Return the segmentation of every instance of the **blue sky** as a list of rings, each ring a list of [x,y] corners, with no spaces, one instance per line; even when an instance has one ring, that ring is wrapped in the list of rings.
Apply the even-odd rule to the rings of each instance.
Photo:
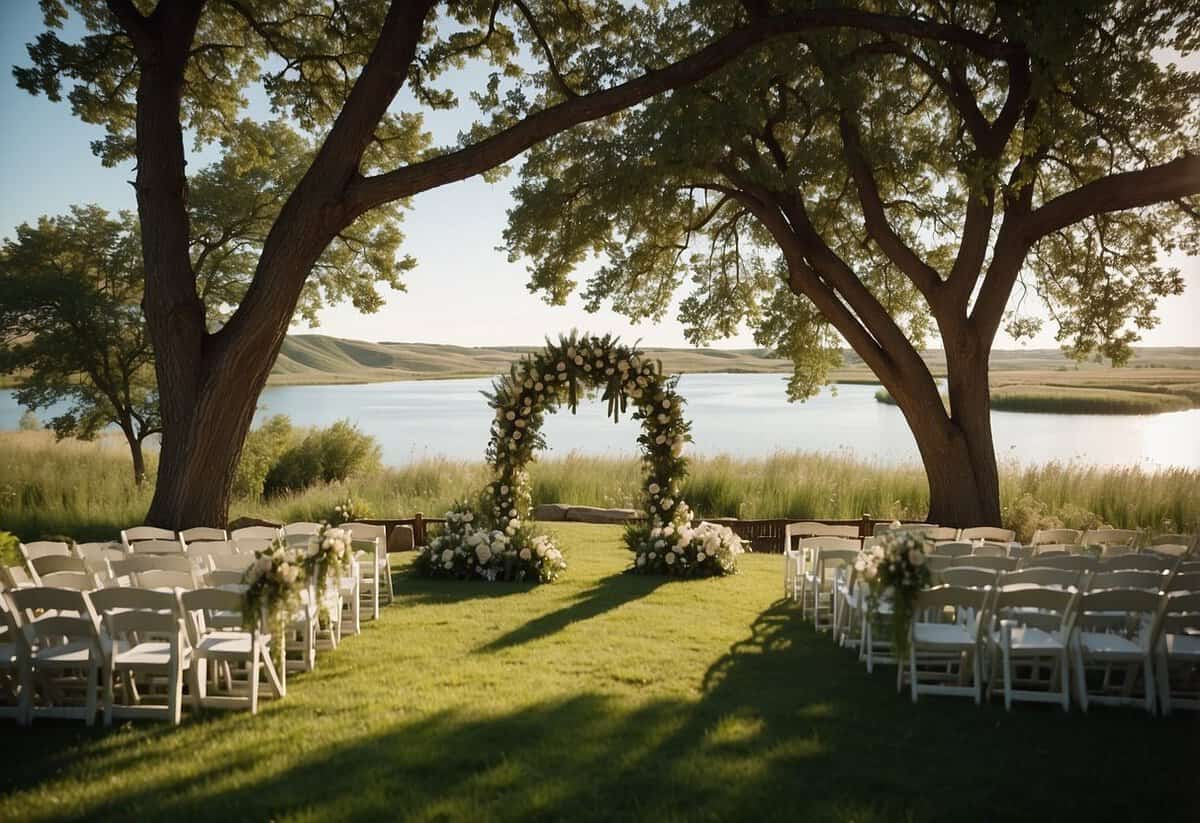
[[[609,310],[589,315],[575,298],[565,307],[549,307],[525,289],[526,273],[522,264],[510,264],[499,251],[512,177],[494,186],[476,178],[418,195],[405,220],[406,252],[418,258],[418,268],[407,276],[407,293],[385,291],[386,306],[374,315],[363,315],[346,305],[323,310],[319,328],[295,325],[293,332],[311,331],[355,339],[483,345],[530,344],[574,327],[603,332],[612,331],[631,341],[640,338],[645,345],[686,346],[673,312],[660,324],[632,324]],[[135,208],[132,165],[106,170],[90,152],[89,143],[103,132],[72,117],[68,105],[30,96],[16,87],[10,66],[28,62],[24,46],[41,30],[41,18],[34,0],[4,0],[0,5],[0,223],[0,236],[11,237],[16,226],[41,215],[63,213],[71,204],[94,203],[113,210]],[[1144,336],[1145,345],[1200,345],[1200,328],[1193,319],[1200,314],[1200,259],[1177,258],[1169,262],[1183,270],[1189,284],[1186,294],[1163,303],[1161,325]],[[449,144],[470,121],[469,111],[428,115],[427,124],[439,145]],[[753,346],[752,336],[746,333],[716,344],[721,347]],[[1056,346],[1048,329],[1029,345],[1044,347]],[[190,160],[200,166],[213,157],[210,149]],[[464,73],[463,83],[484,77],[485,73]],[[1015,344],[1002,335],[996,345],[1007,349]]]

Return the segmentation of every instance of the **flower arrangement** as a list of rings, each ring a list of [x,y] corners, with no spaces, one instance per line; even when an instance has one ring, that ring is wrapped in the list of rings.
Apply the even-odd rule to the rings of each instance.
[[[300,593],[307,579],[303,558],[297,557],[295,550],[289,547],[283,538],[276,538],[267,548],[255,552],[255,560],[244,573],[243,580],[247,587],[244,595],[243,620],[246,628],[268,628],[273,631],[282,666],[285,651],[284,636],[288,617],[300,606]]]
[[[446,527],[437,539],[441,554],[417,565],[421,573],[460,577],[502,575],[491,561],[469,556],[473,550],[486,546],[483,554],[510,558],[515,551],[515,566],[505,568],[502,578],[553,580],[566,566],[553,539],[536,533],[530,525],[532,498],[526,466],[546,444],[540,432],[546,414],[564,405],[575,412],[583,392],[598,391],[615,420],[633,404],[632,418],[641,421],[644,475],[644,500],[654,528],[691,518],[678,489],[686,471],[685,447],[690,438],[690,424],[683,415],[683,401],[676,392],[677,378],[664,375],[660,364],[645,357],[634,347],[624,346],[609,334],[602,337],[574,332],[538,352],[526,354],[495,382],[487,400],[495,412],[486,456],[494,473],[477,507],[459,505],[447,515]],[[485,530],[487,538],[475,533]]]
[[[540,534],[530,525],[514,517],[509,519],[504,529],[492,528],[476,516],[469,504],[457,504],[445,517],[446,523],[441,532],[430,541],[417,560],[419,570],[427,576],[463,579],[476,578],[513,581],[551,582],[566,570],[566,559],[550,535]]]
[[[339,525],[372,517],[372,512],[368,504],[363,500],[350,495],[343,501],[335,505],[329,521],[335,525]]]
[[[674,577],[707,577],[737,573],[736,556],[744,551],[741,541],[730,528],[704,521],[693,527],[690,509],[684,503],[674,507],[674,519],[668,523],[640,524],[627,528],[626,541],[635,554],[632,572],[644,574],[663,574]]]
[[[322,525],[320,532],[311,538],[302,561],[307,579],[313,581],[315,589],[315,602],[320,605],[322,621],[330,620],[331,616],[327,613],[326,596],[330,579],[339,577],[349,572],[353,558],[350,532],[340,528],[332,527],[327,523]]]
[[[893,641],[898,659],[903,660],[908,652],[910,624],[913,616],[913,606],[917,593],[930,585],[931,575],[926,559],[924,538],[920,534],[908,531],[898,531],[886,535],[881,544],[864,551],[855,562],[855,570],[862,576],[868,587],[868,614],[873,619],[878,613],[880,602],[886,599],[893,604]]]

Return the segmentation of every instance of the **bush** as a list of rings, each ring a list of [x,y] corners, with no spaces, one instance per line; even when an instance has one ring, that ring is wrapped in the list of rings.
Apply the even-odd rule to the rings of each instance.
[[[20,554],[18,546],[18,538],[14,535],[5,531],[0,531],[0,566],[10,567],[23,565],[23,561]]]
[[[247,435],[233,482],[233,494],[237,497],[260,498],[264,493],[264,485],[269,472],[294,441],[296,436],[290,420],[286,415],[276,415],[265,421],[259,428],[251,430]]]
[[[351,476],[378,467],[380,462],[380,447],[373,437],[363,433],[347,421],[338,421],[327,429],[310,431],[300,442],[291,445],[281,454],[266,474],[263,485],[263,495],[270,496],[284,492],[299,491],[323,482],[343,482]]]
[[[27,409],[22,414],[19,420],[19,430],[24,431],[36,431],[41,429],[42,425],[38,417],[32,411]]]

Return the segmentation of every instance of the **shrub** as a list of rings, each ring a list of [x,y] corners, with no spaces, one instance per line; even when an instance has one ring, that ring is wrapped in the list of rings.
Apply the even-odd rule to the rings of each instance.
[[[23,565],[18,546],[18,540],[16,536],[6,531],[0,531],[0,566],[19,566]]]
[[[294,429],[287,415],[274,415],[259,427],[250,431],[245,441],[233,483],[233,494],[237,497],[259,498],[263,496],[265,482],[269,472],[295,439]]]
[[[38,417],[32,411],[27,409],[22,414],[19,420],[19,429],[22,431],[36,431],[41,429],[42,425]]]
[[[381,450],[376,440],[360,431],[347,421],[338,421],[327,429],[310,431],[302,440],[289,446],[268,470],[263,485],[263,494],[269,496],[283,492],[303,490],[319,483],[342,482],[351,476],[379,466]]]

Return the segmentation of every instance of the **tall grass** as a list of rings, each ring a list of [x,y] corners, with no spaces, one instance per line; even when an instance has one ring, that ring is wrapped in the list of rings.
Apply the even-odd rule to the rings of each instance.
[[[1200,393],[1190,387],[1157,389],[1148,385],[1138,386],[1136,390],[1114,387],[1076,387],[1049,385],[1009,385],[991,388],[990,409],[1007,411],[1059,414],[1150,414],[1186,410],[1200,403]],[[885,388],[875,391],[875,401],[896,407],[896,401]],[[943,403],[949,408],[949,395],[942,394]]]
[[[698,515],[750,518],[799,517],[849,520],[867,513],[879,518],[920,518],[929,507],[924,470],[918,464],[883,465],[839,453],[780,452],[763,460],[722,456],[693,458],[683,494]],[[152,497],[151,479],[142,489],[134,486],[127,453],[115,441],[55,443],[49,433],[0,433],[0,453],[6,472],[0,479],[0,527],[28,540],[61,533],[80,540],[111,538],[122,528],[141,521]],[[1001,465],[1001,499],[1006,521],[1026,537],[1036,527],[1058,523],[1078,527],[1106,523],[1114,526],[1170,530],[1200,528],[1200,471],[1181,469],[1152,471],[1137,467],[1108,468],[1079,464],[1022,465],[1014,462]],[[346,483],[324,484],[267,499],[236,498],[231,505],[231,519],[245,515],[285,521],[323,519],[350,493],[366,502],[376,516],[438,515],[456,500],[476,494],[490,478],[484,463],[431,458],[357,477]],[[531,468],[534,501],[639,508],[641,478],[638,460],[570,455],[535,463]]]

